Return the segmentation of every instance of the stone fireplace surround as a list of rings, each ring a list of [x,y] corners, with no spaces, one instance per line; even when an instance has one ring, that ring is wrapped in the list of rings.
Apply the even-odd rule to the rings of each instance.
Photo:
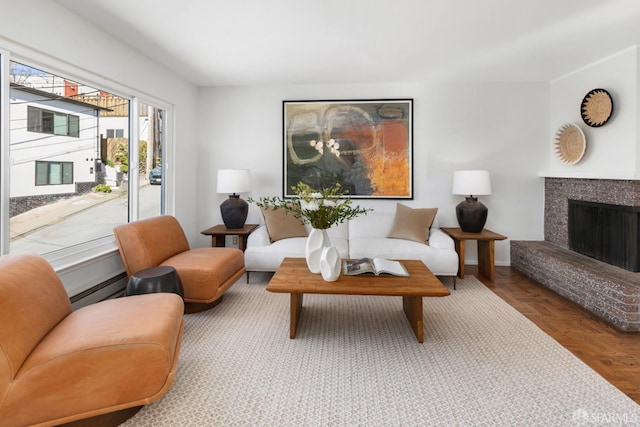
[[[602,262],[569,250],[568,223],[568,200],[572,199],[627,206],[640,206],[640,181],[625,180],[568,178],[545,178],[544,241],[511,241],[511,265],[519,271],[592,312],[607,321],[620,330],[629,331],[640,331],[640,273],[634,273]]]

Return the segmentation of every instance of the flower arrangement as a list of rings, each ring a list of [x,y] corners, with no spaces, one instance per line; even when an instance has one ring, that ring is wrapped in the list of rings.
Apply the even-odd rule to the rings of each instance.
[[[334,187],[317,190],[312,188],[308,185],[301,182],[291,188],[296,195],[294,199],[283,199],[279,197],[263,197],[258,201],[247,199],[261,208],[283,209],[317,229],[327,229],[334,225],[367,213],[372,210],[351,205],[351,198],[343,197],[345,193],[338,182]]]

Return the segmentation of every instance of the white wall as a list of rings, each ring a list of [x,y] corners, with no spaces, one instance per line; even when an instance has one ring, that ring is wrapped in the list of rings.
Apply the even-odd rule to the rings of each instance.
[[[414,98],[414,200],[356,200],[357,204],[383,211],[394,211],[397,201],[413,207],[438,207],[441,226],[457,226],[454,207],[464,198],[451,195],[452,172],[457,169],[488,169],[491,173],[494,194],[479,199],[490,209],[486,227],[516,240],[543,240],[543,182],[538,173],[547,156],[548,134],[548,85],[544,83],[425,83],[419,84],[235,87],[200,89],[199,107],[198,164],[199,200],[197,217],[198,223],[212,225],[221,222],[219,206],[227,196],[215,193],[216,171],[222,168],[247,168],[251,170],[253,191],[242,198],[282,195],[282,100]],[[496,242],[496,264],[510,265],[509,242]],[[466,256],[468,262],[477,261],[475,245],[471,243]],[[249,222],[257,221],[259,212],[255,206],[250,206]]]
[[[589,64],[565,76],[560,77],[550,82],[550,109],[549,158],[547,168],[542,168],[541,175],[553,177],[597,178],[606,179],[640,179],[640,156],[637,125],[638,103],[638,57],[637,46],[616,53],[593,64]],[[586,151],[581,161],[574,165],[567,165],[557,158],[553,145],[556,133],[563,124],[571,122],[579,126],[584,131],[586,142]],[[601,88],[607,90],[613,98],[614,110],[610,120],[602,127],[590,127],[581,119],[580,106],[584,97],[591,89]]]

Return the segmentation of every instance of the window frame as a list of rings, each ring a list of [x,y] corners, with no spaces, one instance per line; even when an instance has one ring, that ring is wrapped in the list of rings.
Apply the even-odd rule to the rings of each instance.
[[[29,105],[27,108],[27,131],[37,133],[42,133],[46,134],[79,138],[79,116],[72,114],[64,113],[53,110],[44,109],[42,108]],[[55,131],[61,126],[56,125],[56,118],[65,118],[65,127],[66,131],[64,133]],[[48,125],[45,129],[44,113],[51,114],[50,130]],[[37,110],[38,116],[37,125],[33,125],[35,119],[34,114]],[[71,133],[71,129],[75,129],[75,133]]]
[[[106,129],[107,134],[106,135],[107,138],[123,138],[124,136],[124,129],[120,128],[108,128],[110,129]],[[111,136],[110,134],[111,131]]]
[[[73,162],[63,161],[49,161],[35,160],[35,186],[58,185],[66,185],[74,183],[74,173],[73,175],[74,164]],[[55,183],[51,183],[51,167],[54,165],[60,165],[60,182]],[[47,182],[43,183],[38,183],[38,165],[46,165],[46,172],[45,176]],[[65,182],[65,177],[69,174],[65,174],[65,166],[70,166],[70,179]]]

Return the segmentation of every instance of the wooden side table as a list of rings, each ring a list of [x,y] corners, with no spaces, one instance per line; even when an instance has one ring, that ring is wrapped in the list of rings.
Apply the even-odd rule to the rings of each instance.
[[[240,250],[245,251],[248,237],[258,226],[258,224],[245,224],[241,229],[228,229],[223,223],[212,227],[201,232],[201,234],[212,236],[212,247],[224,247],[225,245],[227,235],[234,235],[238,236],[238,246]]]
[[[495,246],[494,242],[497,240],[506,240],[506,236],[496,233],[487,229],[483,229],[480,233],[472,233],[464,232],[459,228],[441,228],[442,231],[454,239],[455,249],[459,258],[458,278],[464,279],[465,240],[476,240],[478,249],[478,267],[479,273],[491,281],[495,280]]]

